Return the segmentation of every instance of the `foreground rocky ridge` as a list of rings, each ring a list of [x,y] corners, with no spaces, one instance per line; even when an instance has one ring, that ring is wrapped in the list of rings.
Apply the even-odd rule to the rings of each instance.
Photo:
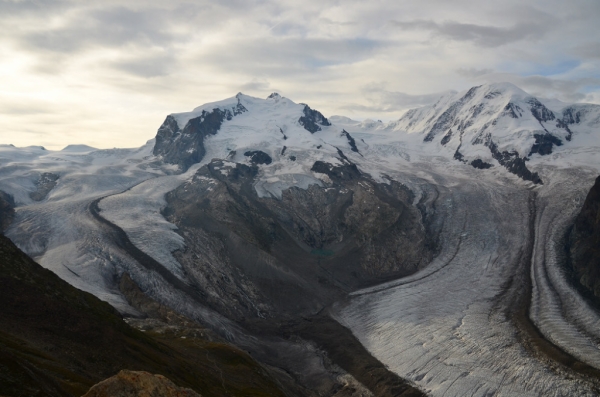
[[[191,389],[177,387],[173,382],[161,375],[154,375],[147,372],[122,370],[116,375],[93,386],[83,397],[187,397],[202,397]]]

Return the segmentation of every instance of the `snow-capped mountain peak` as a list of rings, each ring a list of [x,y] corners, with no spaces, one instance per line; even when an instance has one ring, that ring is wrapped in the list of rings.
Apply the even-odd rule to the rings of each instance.
[[[474,87],[458,94],[443,97],[432,105],[408,111],[401,119],[392,124],[392,129],[421,134],[424,142],[442,146],[454,152],[454,158],[461,161],[481,164],[485,167],[491,166],[494,160],[512,170],[524,178],[536,182],[541,182],[537,176],[526,171],[525,161],[534,154],[545,155],[552,153],[553,148],[571,140],[578,129],[573,129],[573,124],[580,124],[591,115],[600,115],[600,106],[592,105],[582,108],[578,105],[572,105],[558,111],[550,110],[543,102],[552,102],[554,108],[558,103],[536,98],[511,83],[494,83]]]
[[[207,152],[205,141],[211,141],[208,150],[213,151],[213,156],[220,158],[232,158],[232,153],[243,150],[242,153],[260,150],[272,158],[283,156],[287,150],[292,151],[298,148],[309,150],[325,146],[321,136],[312,136],[318,132],[326,133],[331,127],[329,120],[318,111],[305,104],[298,104],[276,93],[271,94],[267,99],[256,98],[239,93],[234,97],[200,106],[189,112],[169,115],[157,133],[154,153],[168,163],[179,165],[184,170],[203,160]],[[347,145],[350,139],[343,138]]]

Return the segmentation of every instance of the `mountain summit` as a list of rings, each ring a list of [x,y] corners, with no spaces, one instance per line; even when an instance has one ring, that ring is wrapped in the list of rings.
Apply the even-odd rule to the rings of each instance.
[[[392,129],[422,134],[424,142],[440,145],[454,152],[454,159],[465,162],[470,162],[474,167],[485,168],[491,167],[492,159],[524,179],[538,183],[542,183],[538,175],[527,170],[525,163],[533,154],[546,155],[551,154],[554,148],[572,140],[575,133],[590,133],[590,127],[597,129],[600,125],[600,105],[568,105],[552,110],[545,104],[546,100],[536,98],[510,83],[495,83],[474,87],[462,93],[443,96],[435,104],[408,111],[400,120],[392,124]]]

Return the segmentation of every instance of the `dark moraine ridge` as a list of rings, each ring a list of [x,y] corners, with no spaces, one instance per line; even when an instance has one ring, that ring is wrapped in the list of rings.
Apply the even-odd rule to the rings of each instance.
[[[426,394],[409,384],[382,364],[367,351],[350,331],[335,320],[325,311],[315,316],[294,321],[281,326],[280,332],[291,337],[295,335],[314,342],[327,353],[331,360],[353,376],[377,396],[394,397],[425,397]]]
[[[537,195],[532,192],[529,199],[529,237],[526,248],[521,257],[522,271],[510,279],[509,283],[520,286],[512,290],[521,292],[507,297],[512,302],[508,305],[514,309],[511,314],[511,318],[517,328],[517,335],[524,347],[553,370],[559,372],[574,372],[596,380],[596,382],[600,381],[600,370],[593,367],[579,360],[547,339],[533,322],[530,315],[532,291],[532,280],[530,275],[531,263],[535,238],[535,224],[537,209]]]

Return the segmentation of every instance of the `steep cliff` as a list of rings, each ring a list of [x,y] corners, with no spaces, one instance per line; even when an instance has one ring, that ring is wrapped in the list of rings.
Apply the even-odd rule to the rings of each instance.
[[[571,263],[576,274],[577,279],[582,286],[593,294],[595,297],[600,298],[600,177],[598,177],[594,185],[589,192],[580,213],[577,217],[569,237],[569,248]]]

